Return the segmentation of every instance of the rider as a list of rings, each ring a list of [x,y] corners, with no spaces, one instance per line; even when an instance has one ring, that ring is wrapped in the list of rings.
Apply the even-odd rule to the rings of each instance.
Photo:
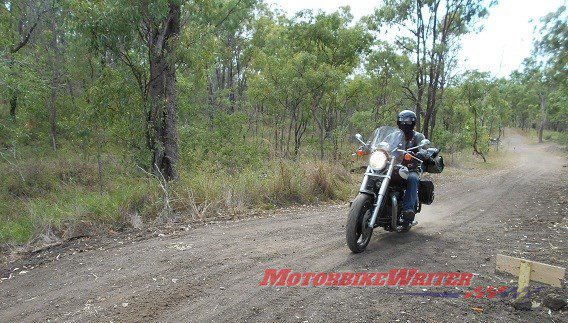
[[[408,173],[407,184],[403,200],[403,218],[405,221],[405,225],[409,225],[414,221],[415,215],[415,207],[418,202],[418,195],[419,177],[417,169],[418,165],[415,163],[409,163],[407,166],[409,171]],[[407,150],[410,148],[418,146],[421,141],[425,139],[424,135],[414,130],[416,124],[417,116],[413,111],[407,110],[403,110],[398,114],[397,123],[398,127],[404,136],[404,140],[402,140],[402,149]]]

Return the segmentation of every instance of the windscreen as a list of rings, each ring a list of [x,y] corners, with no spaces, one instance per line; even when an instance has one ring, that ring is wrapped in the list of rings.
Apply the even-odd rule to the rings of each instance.
[[[398,146],[403,141],[404,137],[402,132],[398,128],[389,126],[383,126],[378,128],[374,131],[373,138],[372,143],[371,141],[371,146],[373,150],[379,148],[379,143],[383,147],[385,143],[388,144],[388,150],[391,150]]]
[[[404,140],[404,135],[398,128],[390,126],[383,126],[378,128],[374,131],[373,138],[371,145],[371,150],[373,151],[379,148],[386,150],[392,155],[396,157],[398,163],[402,158],[402,154],[396,151],[393,151],[395,148],[400,147]]]

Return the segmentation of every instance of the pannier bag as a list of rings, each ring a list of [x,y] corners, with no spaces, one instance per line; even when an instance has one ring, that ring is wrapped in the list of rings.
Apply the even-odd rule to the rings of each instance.
[[[444,162],[442,156],[438,156],[434,158],[433,158],[432,162],[428,163],[426,171],[429,173],[440,173],[443,171],[444,167]]]
[[[433,202],[434,198],[434,185],[432,181],[428,180],[420,180],[418,193],[419,201],[423,204],[429,205]]]

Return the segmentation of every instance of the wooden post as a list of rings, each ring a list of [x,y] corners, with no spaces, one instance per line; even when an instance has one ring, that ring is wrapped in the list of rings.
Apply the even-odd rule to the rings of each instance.
[[[561,287],[566,272],[566,268],[546,264],[519,258],[498,254],[496,257],[496,270],[519,276],[517,294],[517,299],[526,295],[530,280],[536,281],[556,287]]]
[[[520,263],[519,274],[518,285],[517,294],[517,298],[521,298],[525,296],[526,295],[530,280],[531,270],[531,263],[527,261],[523,260]]]

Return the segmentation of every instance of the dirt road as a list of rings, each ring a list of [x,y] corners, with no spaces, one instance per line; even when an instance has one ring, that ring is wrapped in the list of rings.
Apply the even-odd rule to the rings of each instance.
[[[299,211],[279,213],[265,218],[213,224],[179,233],[144,239],[131,235],[101,244],[94,244],[88,240],[58,249],[45,251],[49,260],[32,269],[6,268],[14,274],[0,284],[0,321],[277,321],[425,321],[566,321],[566,312],[551,312],[541,307],[526,312],[513,309],[505,299],[468,299],[403,295],[399,292],[422,292],[422,288],[370,287],[259,287],[266,268],[290,268],[300,271],[323,272],[354,271],[387,271],[394,268],[412,267],[425,271],[459,271],[476,273],[472,285],[514,285],[513,277],[494,272],[495,253],[505,253],[566,267],[568,263],[567,178],[566,158],[546,146],[533,144],[516,132],[509,131],[503,146],[515,157],[503,168],[452,178],[440,178],[435,202],[416,217],[420,224],[404,235],[377,230],[366,252],[354,256],[345,245],[344,229],[347,205],[306,208]],[[427,291],[464,292],[473,288],[437,287]],[[553,291],[567,297],[566,287]]]

